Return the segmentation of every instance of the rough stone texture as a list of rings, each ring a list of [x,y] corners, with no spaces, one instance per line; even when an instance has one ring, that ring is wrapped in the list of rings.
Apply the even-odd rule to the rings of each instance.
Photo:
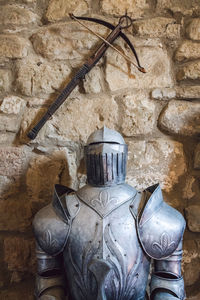
[[[200,11],[199,1],[197,0],[189,0],[191,1],[185,0],[157,0],[157,5],[156,7],[159,13],[161,11],[167,12],[170,11],[173,13],[180,13],[184,15],[191,15],[194,13],[199,13]]]
[[[71,0],[66,1],[64,0],[51,0],[49,4],[46,16],[49,21],[56,21],[62,19],[62,18],[67,16],[68,18],[69,13],[73,13],[75,15],[80,15],[85,14],[88,12],[89,6],[90,1],[78,0],[73,1]]]
[[[129,149],[129,159],[127,168],[128,172],[127,181],[138,189],[142,190],[147,187],[160,182],[162,188],[167,192],[171,191],[173,187],[178,181],[179,176],[183,175],[186,170],[186,166],[185,157],[183,151],[183,146],[181,143],[163,139],[156,139],[158,140],[142,141],[132,141],[128,143]]]
[[[141,36],[162,37],[166,37],[172,39],[181,37],[180,36],[180,25],[175,23],[177,21],[176,20],[172,18],[158,17],[154,17],[156,18],[145,19],[133,22],[133,32],[137,35]]]
[[[9,199],[5,200],[5,199],[0,200],[0,212],[1,216],[0,223],[0,230],[3,231],[18,231],[25,232],[28,228],[29,230],[32,223],[32,218],[33,216],[30,204],[25,201],[22,199],[24,201],[19,201],[19,199],[17,199],[17,194],[16,194],[12,197],[15,199]],[[8,185],[10,186],[8,187],[12,189],[12,185]],[[17,191],[18,189],[19,191],[19,185],[18,187]],[[25,198],[24,194],[23,197]],[[14,184],[16,184],[15,181]]]
[[[177,78],[179,81],[184,80],[190,79],[193,80],[199,80],[200,78],[200,61],[196,61],[194,62],[188,63],[181,67],[180,68],[177,74]]]
[[[26,101],[23,99],[19,97],[15,96],[9,96],[4,98],[2,104],[0,106],[0,111],[7,114],[13,114],[17,115],[22,111],[26,104]]]
[[[200,143],[196,146],[194,154],[194,168],[196,169],[200,169]]]
[[[26,59],[19,63],[18,62],[17,69],[18,70],[17,75],[16,84],[19,91],[23,94],[29,96],[36,96],[45,93],[49,94],[55,92],[55,90],[60,89],[62,84],[66,83],[67,78],[69,81],[69,75],[71,71],[67,64],[59,63],[49,63],[38,58],[37,60],[36,58],[32,60]]]
[[[0,291],[0,296],[2,300],[14,300],[12,299],[19,300],[23,299],[30,300],[34,300],[35,297],[33,295],[34,292],[33,287],[31,290],[29,286],[28,287],[24,285],[22,287],[20,284],[20,287],[10,290],[11,289]]]
[[[10,70],[0,69],[0,92],[8,92],[10,90],[11,86],[11,80],[12,82],[11,76],[11,72]]]
[[[178,86],[175,88],[176,92],[176,97],[180,99],[200,99],[200,86],[196,85],[198,86]]]
[[[5,114],[0,114],[0,131],[4,131],[17,133],[19,131],[21,119],[20,117],[12,115],[13,116],[9,116]]]
[[[54,184],[59,183],[60,179],[59,177],[63,171],[65,166],[63,159],[58,158],[55,156],[50,157],[41,155],[30,162],[30,166],[27,172],[26,180],[27,190],[30,199],[37,202],[42,200],[43,202],[48,201],[48,204],[51,200],[53,191]]]
[[[176,93],[175,89],[169,88],[165,88],[161,89],[157,88],[158,89],[154,89],[151,93],[151,97],[154,99],[159,100],[168,100],[173,99],[176,95]]]
[[[27,168],[28,156],[30,155],[23,148],[17,147],[1,147],[0,150],[0,192],[0,199],[3,199],[10,195],[15,193],[19,189],[21,181]]]
[[[183,248],[184,249],[183,253],[182,268],[184,272],[185,287],[190,286],[191,286],[196,282],[196,278],[199,277],[199,267],[198,269],[199,264],[199,260],[200,256],[199,253],[198,240],[190,239],[192,240],[186,240],[185,238]],[[199,292],[195,289],[193,289],[194,293],[193,294],[196,292]],[[186,298],[189,299],[191,298]]]
[[[112,97],[105,95],[90,96],[78,95],[71,99],[70,99],[61,106],[57,112],[53,117],[52,120],[48,121],[44,128],[40,132],[35,141],[41,144],[47,143],[49,141],[54,144],[64,145],[68,145],[69,141],[73,141],[75,142],[82,141],[86,142],[89,134],[97,128],[101,128],[104,124],[105,125],[110,128],[115,128],[118,123],[118,108],[117,104]],[[29,111],[29,113],[24,115],[24,118],[22,122],[21,133],[22,139],[32,123],[32,121],[39,110],[34,109]]]
[[[5,25],[13,25],[17,26],[26,25],[31,23],[35,23],[38,19],[38,16],[34,13],[30,11],[30,10],[18,5],[5,5],[1,7],[0,14],[0,24]]]
[[[185,265],[184,274],[184,278],[187,285],[189,286],[193,284],[197,281],[198,281],[200,273],[199,266],[198,268],[199,264],[199,259],[197,258],[198,259],[194,259],[189,263],[191,264],[187,264]]]
[[[200,58],[200,50],[199,43],[191,42],[193,41],[186,40],[181,44],[177,50],[175,55],[175,59],[180,62],[186,60],[191,60]]]
[[[181,101],[173,100],[169,102],[169,103],[164,109],[161,114],[159,122],[161,129],[165,130],[171,134],[178,134],[191,136],[192,135],[199,135],[200,131],[200,103],[195,102]]]
[[[195,205],[191,205],[185,209],[186,213],[187,223],[190,231],[195,232],[200,232],[200,217],[199,219],[200,213],[200,206]]]
[[[104,73],[101,67],[97,66],[95,66],[86,76],[84,81],[83,82],[84,89],[86,93],[98,93],[102,92],[106,90],[104,79]]]
[[[111,91],[113,91],[124,88],[148,88],[167,87],[171,87],[173,84],[171,73],[170,62],[167,54],[160,44],[160,47],[140,47],[136,48],[142,66],[147,70],[146,75],[140,72],[133,66],[127,65],[126,61],[122,57],[115,53],[110,51],[107,55],[108,58],[106,68],[106,80],[108,84]]]
[[[14,35],[2,34],[0,36],[0,57],[15,58],[21,58],[27,56],[28,43],[25,39]]]
[[[200,40],[200,18],[195,18],[197,19],[193,19],[188,26],[186,30],[187,30],[188,37],[191,39],[196,40]]]
[[[2,133],[1,131],[0,138],[0,144],[3,145],[8,145],[8,146],[12,145],[15,139],[15,134],[6,132],[7,133]]]
[[[195,193],[193,189],[193,186],[195,182],[195,178],[192,176],[190,176],[186,179],[185,186],[183,189],[183,198],[188,199],[192,199],[195,195]]]
[[[26,155],[26,153],[24,149],[20,147],[3,147],[1,148],[0,149],[0,175],[7,176],[19,176],[23,174],[25,169]]]
[[[186,299],[190,300],[199,300],[200,298],[200,293],[199,293],[194,296],[192,296]]]
[[[84,57],[85,55],[89,56],[90,54],[89,49],[93,48],[94,46],[99,40],[96,36],[85,30],[82,30],[82,27],[74,22],[66,22],[64,23],[56,24],[43,28],[31,37],[31,41],[36,52],[46,58],[53,59],[79,59]],[[96,23],[92,24],[93,31],[97,32],[102,35],[109,32],[104,26],[94,25]],[[84,24],[90,27],[92,22],[84,22]]]
[[[34,241],[29,239],[25,239],[22,237],[9,237],[4,239],[4,255],[5,261],[8,265],[8,269],[11,271],[25,272],[34,272],[35,258],[34,252],[35,246],[35,245]]]
[[[123,116],[121,119],[121,127],[122,133],[126,136],[136,136],[143,135],[152,134],[155,127],[156,119],[156,111],[155,113],[156,108],[155,103],[151,100],[149,98],[148,94],[140,90],[134,90],[133,92],[127,93],[121,96],[117,97],[118,100],[121,104],[121,114],[123,111]]]
[[[144,0],[122,0],[118,1],[112,0],[101,0],[100,2],[101,8],[104,13],[115,15],[117,16],[124,15],[124,14],[128,7],[128,14],[132,16],[137,17],[143,15],[146,9],[150,8],[149,7],[148,1]]]

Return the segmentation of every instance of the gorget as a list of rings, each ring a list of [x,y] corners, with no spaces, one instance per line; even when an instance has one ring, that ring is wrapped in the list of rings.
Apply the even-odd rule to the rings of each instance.
[[[103,218],[109,214],[123,204],[136,196],[137,192],[136,190],[127,184],[119,184],[121,185],[116,185],[112,187],[93,187],[89,185],[87,185],[82,188],[78,191],[77,190],[76,194],[81,201],[82,201],[91,208],[96,211],[99,216]]]

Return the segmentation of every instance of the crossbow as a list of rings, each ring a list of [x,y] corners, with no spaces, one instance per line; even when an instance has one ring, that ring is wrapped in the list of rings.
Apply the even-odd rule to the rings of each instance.
[[[107,49],[110,47],[116,51],[135,66],[141,73],[146,73],[145,69],[141,66],[135,49],[128,37],[121,30],[131,26],[133,21],[130,17],[126,14],[120,17],[117,25],[115,26],[110,23],[100,19],[85,17],[76,17],[72,14],[69,16],[74,20],[78,22],[85,27],[91,32],[98,36],[103,42],[93,54],[89,58],[82,66],[79,70],[71,80],[66,86],[54,102],[50,106],[47,111],[37,124],[28,132],[27,136],[33,140],[37,135],[40,130],[48,120],[62,104],[74,89],[80,82],[80,81],[84,79],[86,74],[92,69],[103,56]],[[91,21],[103,25],[108,28],[112,30],[106,39],[105,39],[94,32],[79,20]],[[119,36],[127,43],[134,55],[136,60],[136,64],[127,56],[114,47],[112,44]]]

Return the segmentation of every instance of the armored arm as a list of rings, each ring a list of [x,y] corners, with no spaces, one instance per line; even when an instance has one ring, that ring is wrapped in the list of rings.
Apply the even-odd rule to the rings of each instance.
[[[34,218],[33,227],[36,240],[36,252],[38,265],[38,269],[36,277],[36,282],[35,295],[37,300],[62,300],[66,299],[65,296],[66,284],[66,280],[64,281],[63,263],[62,256],[62,252],[66,244],[70,229],[70,225],[68,221],[57,214],[56,213],[52,203],[39,211]]]
[[[151,300],[179,300],[177,299],[183,300],[185,299],[184,284],[183,277],[182,279],[181,272],[182,249],[182,239],[177,248],[169,257],[162,259],[158,260],[154,260],[154,271],[151,280],[150,288],[151,292]]]
[[[185,300],[184,283],[181,273],[182,245],[183,234],[185,229],[185,221],[182,215],[175,209],[170,206],[164,201],[161,189],[159,185],[154,185],[146,190],[143,197],[144,205],[141,200],[141,211],[138,215],[137,229],[140,242],[147,255],[154,260],[154,271],[152,275],[150,287],[151,294],[150,299],[153,300]]]
[[[50,255],[44,252],[38,244],[37,242],[36,245],[37,267],[36,283],[35,288],[35,296],[37,300],[62,300],[66,299],[65,296],[65,287],[64,276],[62,272],[62,259],[61,255],[53,256]]]

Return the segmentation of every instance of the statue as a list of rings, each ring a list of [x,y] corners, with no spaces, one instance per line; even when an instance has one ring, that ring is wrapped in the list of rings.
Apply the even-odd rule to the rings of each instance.
[[[91,134],[85,147],[85,156],[87,172],[87,184],[77,191],[73,190],[61,185],[56,185],[52,203],[39,211],[34,220],[34,229],[37,245],[38,272],[36,282],[36,299],[45,300],[139,300],[170,300],[185,299],[184,282],[181,274],[182,240],[185,227],[185,221],[181,214],[164,202],[159,184],[147,188],[144,192],[140,192],[125,183],[127,152],[127,146],[122,136],[117,132],[105,127]],[[146,292],[151,260],[155,261],[150,283],[150,299]]]

